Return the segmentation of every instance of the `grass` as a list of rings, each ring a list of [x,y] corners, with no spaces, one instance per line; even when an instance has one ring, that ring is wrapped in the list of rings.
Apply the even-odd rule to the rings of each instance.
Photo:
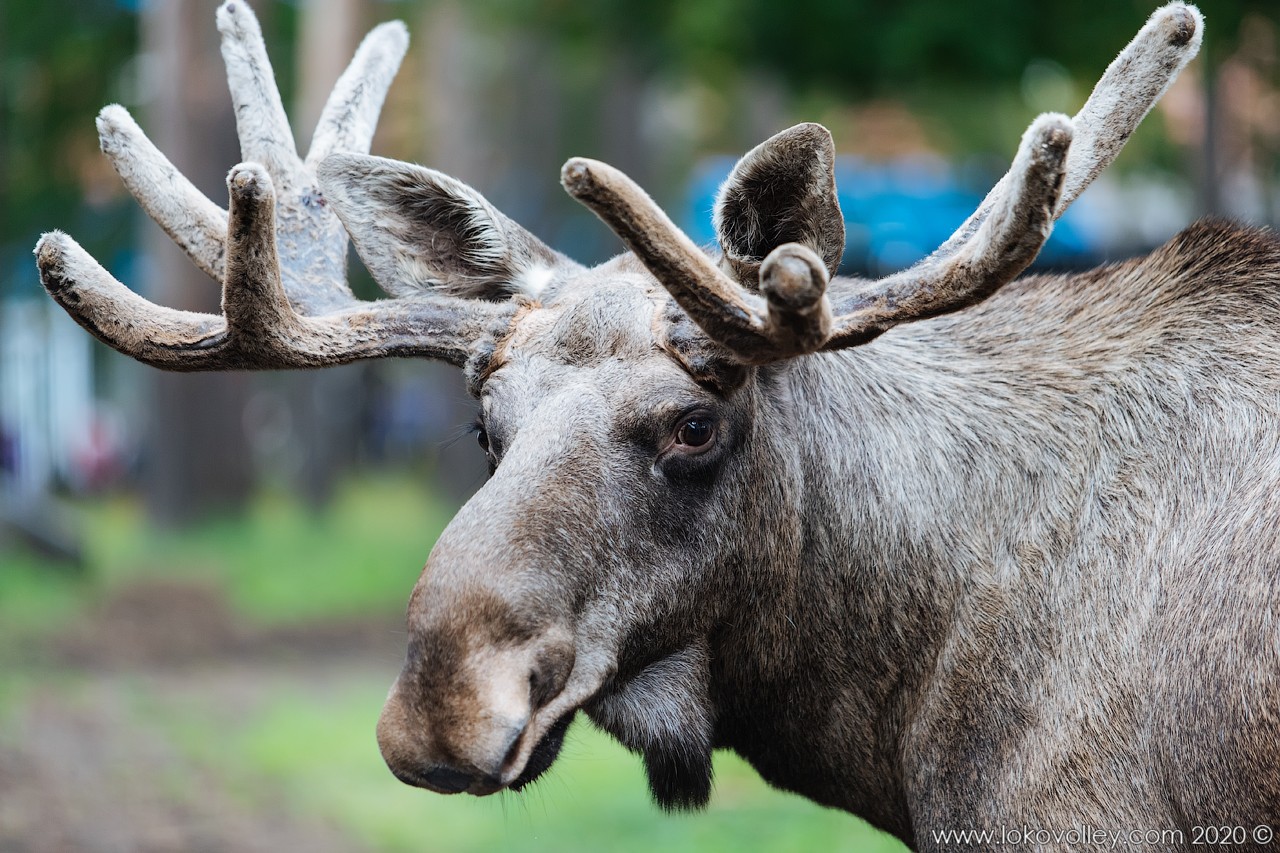
[[[372,611],[401,610],[434,542],[454,510],[407,480],[383,479],[352,481],[340,490],[333,504],[321,515],[310,514],[295,500],[274,494],[258,498],[243,518],[215,521],[181,533],[158,533],[148,530],[135,503],[116,503],[88,515],[92,555],[108,582],[136,575],[191,576],[220,583],[239,612],[262,624],[357,616]]]
[[[239,614],[260,626],[358,616],[401,610],[433,544],[454,510],[405,479],[375,478],[350,482],[340,490],[333,504],[319,516],[306,511],[297,501],[281,495],[264,495],[255,500],[242,516],[211,521],[181,532],[161,531],[148,525],[138,502],[123,498],[87,503],[76,508],[85,537],[87,567],[82,579],[70,570],[54,569],[25,553],[0,553],[0,635],[55,630],[81,611],[87,603],[129,582],[150,578],[176,579],[207,583],[223,591]]]
[[[725,753],[716,756],[716,788],[709,810],[695,815],[664,815],[650,803],[640,761],[582,719],[573,726],[561,758],[547,776],[527,792],[487,798],[443,797],[408,788],[391,779],[377,752],[372,734],[385,686],[385,677],[349,672],[322,687],[296,683],[281,686],[265,704],[233,720],[212,712],[188,696],[183,705],[151,708],[160,726],[182,724],[174,736],[205,763],[226,763],[233,755],[236,763],[225,775],[239,775],[242,794],[251,800],[269,794],[294,813],[319,815],[376,851],[446,850],[461,853],[498,850],[534,853],[571,850],[598,851],[811,851],[815,850],[900,851],[903,846],[855,818],[767,788],[744,762]]]
[[[198,781],[164,777],[177,799],[198,797],[209,780],[250,807],[276,809],[308,824],[331,825],[372,850],[648,851],[801,850],[899,851],[902,846],[853,817],[768,789],[745,763],[729,755],[717,755],[713,804],[704,814],[667,816],[650,803],[640,761],[582,719],[575,724],[557,766],[529,792],[481,799],[437,796],[403,786],[392,778],[381,761],[372,731],[396,661],[385,666],[357,668],[348,663],[245,673],[252,689],[213,670],[190,673],[180,691],[143,671],[93,676],[27,666],[0,678],[0,743],[22,735],[13,730],[14,711],[50,694],[73,706],[87,679],[107,677],[130,702],[133,724],[162,736],[199,768]],[[117,589],[146,578],[184,579],[221,590],[240,617],[262,626],[401,613],[421,565],[453,509],[403,479],[368,479],[346,485],[328,511],[317,517],[285,497],[267,495],[255,501],[242,518],[213,521],[178,534],[149,528],[137,504],[122,499],[79,506],[89,565],[83,576],[53,570],[28,556],[0,552],[0,652],[14,640],[49,638]]]
[[[51,568],[41,561],[25,553],[11,553],[0,551],[0,644],[18,637],[40,635],[55,631],[75,617],[88,598],[85,581],[67,569]]]

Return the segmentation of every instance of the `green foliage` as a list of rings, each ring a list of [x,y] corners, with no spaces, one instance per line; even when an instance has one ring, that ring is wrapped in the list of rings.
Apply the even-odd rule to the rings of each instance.
[[[0,548],[0,649],[16,638],[42,634],[66,624],[83,607],[86,597],[85,582],[69,567],[55,566],[24,552],[12,552]]]
[[[136,576],[185,577],[211,581],[224,588],[238,611],[263,624],[350,616],[401,609],[432,545],[453,511],[408,481],[368,480],[348,484],[321,516],[311,515],[296,499],[273,495],[259,497],[244,517],[213,520],[188,531],[162,533],[149,528],[135,503],[120,503],[89,513],[91,552],[101,578],[111,584]]]
[[[907,94],[927,88],[1015,83],[1028,63],[1035,58],[1052,58],[1083,77],[1095,77],[1159,4],[1150,0],[1135,0],[1087,6],[1064,2],[1030,4],[1016,0],[915,0],[908,4],[889,4],[866,0],[703,0],[697,3],[663,0],[498,0],[487,6],[496,21],[538,28],[564,49],[581,50],[588,46],[600,55],[626,49],[648,69],[726,75],[757,67],[774,71],[798,89],[827,88],[845,95]],[[1234,42],[1242,18],[1249,13],[1275,14],[1274,4],[1263,0],[1226,0],[1201,4],[1211,21],[1210,46]]]
[[[79,211],[87,170],[98,169],[97,141],[93,118],[102,106],[121,97],[121,70],[136,50],[135,16],[119,4],[108,0],[44,0],[0,3],[0,293],[36,279],[29,253],[41,231],[93,220],[96,239],[86,240],[90,249],[118,246],[127,224],[112,216],[120,206],[111,203],[95,211]]]
[[[691,96],[701,112],[693,137],[697,148],[736,151],[759,140],[740,135],[756,116],[782,106],[780,121],[818,120],[834,129],[838,145],[849,148],[867,131],[847,108],[871,100],[891,100],[921,120],[932,148],[961,161],[973,155],[1011,155],[1022,132],[1036,112],[1051,108],[1075,112],[1105,68],[1164,0],[1128,0],[1085,7],[1062,0],[1030,4],[1013,0],[917,0],[903,5],[861,0],[698,0],[492,0],[468,7],[498,39],[508,40],[514,31],[536,32],[550,48],[565,88],[588,86],[575,103],[586,105],[586,121],[565,110],[575,150],[608,147],[598,133],[610,70],[629,69],[646,80],[662,79],[669,91]],[[1200,3],[1207,20],[1204,56],[1217,63],[1237,49],[1248,15],[1277,16],[1274,0],[1216,0]],[[1146,140],[1119,161],[1121,172],[1136,162],[1186,175],[1186,151],[1159,132],[1159,118],[1147,120]],[[1028,69],[1039,61],[1064,74],[1074,97],[1052,108],[1025,96]],[[1187,74],[1204,74],[1198,66]]]

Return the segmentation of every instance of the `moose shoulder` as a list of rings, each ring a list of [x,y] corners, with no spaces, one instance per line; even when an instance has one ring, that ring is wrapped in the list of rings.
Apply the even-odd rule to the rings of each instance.
[[[1043,115],[1029,127],[1009,172],[954,237],[918,266],[878,281],[832,278],[844,243],[829,133],[812,123],[781,132],[742,158],[720,194],[715,216],[722,254],[701,252],[628,177],[598,161],[572,159],[561,174],[565,188],[614,229],[632,251],[590,270],[546,247],[467,186],[433,170],[366,155],[375,118],[405,43],[402,29],[386,24],[368,38],[332,96],[307,158],[297,156],[252,13],[236,0],[218,11],[246,161],[229,175],[230,209],[224,212],[183,180],[119,107],[101,114],[102,145],[143,205],[224,288],[224,316],[174,312],[134,296],[64,234],[48,234],[36,249],[44,286],[84,327],[121,352],[168,370],[314,367],[388,355],[424,355],[462,366],[480,405],[479,436],[493,475],[441,535],[409,600],[409,651],[377,729],[389,769],[407,783],[447,793],[520,789],[548,769],[579,711],[643,756],[654,798],[665,808],[701,807],[710,797],[712,750],[737,750],[772,784],[861,815],[920,849],[943,848],[940,831],[1006,826],[1182,829],[1210,824],[1251,827],[1280,822],[1280,244],[1271,233],[1215,222],[1197,223],[1149,256],[1078,275],[1017,277],[1035,257],[1057,217],[1107,164],[1201,41],[1200,14],[1178,2],[1160,9],[1109,69],[1077,116]],[[347,233],[390,299],[362,304],[347,289],[342,249]]]

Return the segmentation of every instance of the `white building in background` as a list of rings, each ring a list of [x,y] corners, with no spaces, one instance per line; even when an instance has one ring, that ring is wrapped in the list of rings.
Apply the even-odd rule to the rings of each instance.
[[[55,483],[84,484],[86,459],[91,461],[101,425],[96,422],[93,388],[92,339],[51,300],[16,299],[0,302],[0,492],[11,501],[46,494]]]

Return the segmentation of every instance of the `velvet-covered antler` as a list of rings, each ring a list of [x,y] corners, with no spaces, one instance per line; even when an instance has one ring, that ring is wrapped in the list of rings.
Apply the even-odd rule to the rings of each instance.
[[[155,366],[177,371],[317,367],[392,355],[421,355],[464,364],[474,340],[504,328],[514,309],[513,305],[458,298],[420,291],[373,303],[357,301],[346,281],[347,233],[320,191],[314,168],[336,151],[368,151],[383,100],[407,47],[408,33],[400,22],[381,24],[367,36],[327,101],[305,160],[298,156],[256,18],[244,0],[229,0],[216,11],[244,160],[228,176],[230,211],[225,211],[204,196],[161,154],[122,107],[109,105],[97,118],[102,148],[143,208],[203,270],[223,285],[223,316],[177,311],[153,304],[119,283],[70,237],[58,231],[44,235],[35,250],[45,289],[83,326],[116,350]]]

